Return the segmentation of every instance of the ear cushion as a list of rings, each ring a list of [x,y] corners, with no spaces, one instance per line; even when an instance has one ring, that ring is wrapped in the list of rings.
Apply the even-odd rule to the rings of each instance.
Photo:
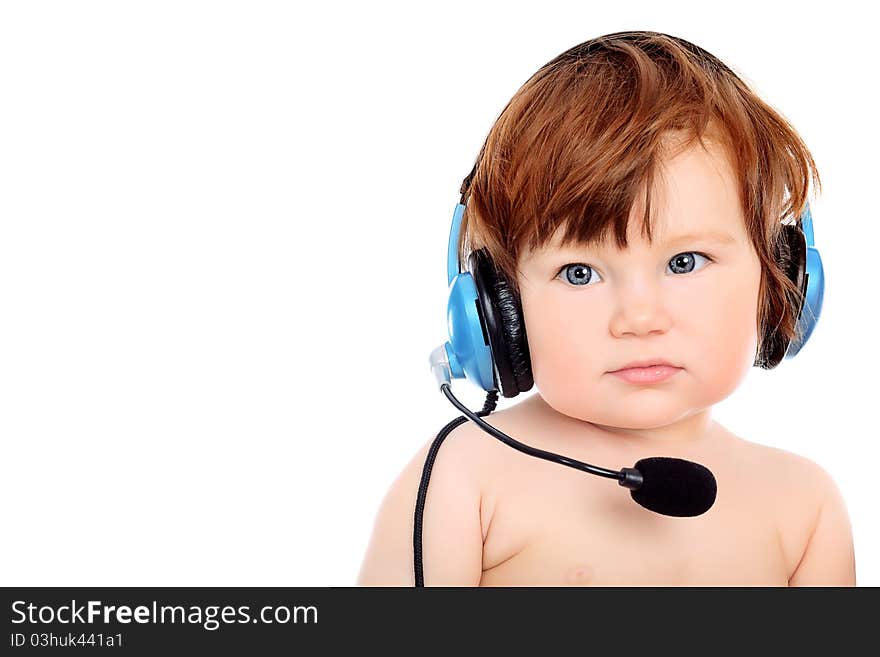
[[[502,322],[510,363],[519,392],[526,392],[532,388],[533,382],[530,360],[530,354],[520,300],[512,291],[506,279],[498,278],[495,283],[496,302],[501,314]]]
[[[498,383],[503,396],[509,398],[531,389],[533,381],[527,337],[519,298],[513,293],[509,284],[497,271],[486,250],[481,248],[468,256],[469,266],[478,294],[478,311],[485,324],[486,334],[492,354]]]
[[[797,287],[800,292],[800,298],[796,316],[799,319],[803,309],[807,283],[806,270],[806,242],[804,234],[801,228],[795,225],[784,225],[775,252],[776,258],[786,275]],[[754,365],[766,369],[773,369],[781,362],[788,348],[790,341],[782,336],[771,327],[767,327],[762,338],[762,346]]]

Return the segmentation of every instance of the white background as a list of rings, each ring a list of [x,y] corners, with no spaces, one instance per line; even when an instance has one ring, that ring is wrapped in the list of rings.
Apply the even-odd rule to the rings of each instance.
[[[457,192],[495,118],[519,86],[542,65],[576,43],[622,29],[653,29],[691,40],[724,60],[796,126],[815,156],[825,189],[811,205],[828,280],[822,320],[802,354],[771,372],[755,369],[713,416],[732,431],[750,440],[802,454],[831,472],[846,499],[854,531],[859,585],[880,585],[878,492],[876,247],[878,243],[875,23],[862,3],[837,3],[812,12],[801,3],[587,3],[350,3],[184,2],[7,2],[0,13],[0,585],[354,585],[381,498],[403,466],[457,412],[437,390],[426,363],[430,349],[446,340],[446,244]],[[455,394],[476,409],[485,395],[469,382],[458,382]]]

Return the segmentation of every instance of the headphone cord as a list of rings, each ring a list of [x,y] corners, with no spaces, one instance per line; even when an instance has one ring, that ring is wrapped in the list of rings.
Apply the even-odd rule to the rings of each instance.
[[[454,428],[468,421],[467,417],[463,415],[456,418],[443,427],[434,440],[430,448],[424,465],[416,502],[414,519],[413,542],[415,587],[424,587],[422,555],[422,537],[423,515],[429,480],[436,456],[444,440]],[[476,416],[483,417],[489,415],[496,407],[498,396],[498,390],[492,390],[488,392],[482,411],[476,412]]]

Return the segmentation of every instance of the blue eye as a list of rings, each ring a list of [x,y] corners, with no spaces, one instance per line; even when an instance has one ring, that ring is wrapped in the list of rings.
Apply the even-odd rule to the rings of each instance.
[[[573,285],[580,286],[585,286],[591,283],[598,274],[588,265],[581,263],[572,263],[562,267],[558,273],[557,277],[564,273],[567,281]]]
[[[714,261],[708,255],[698,252],[682,252],[672,257],[668,263],[668,271],[674,274],[685,274],[700,270],[709,262]],[[555,278],[559,278],[564,274],[563,280],[574,286],[586,286],[602,280],[592,267],[583,263],[571,263],[561,267]],[[702,264],[697,265],[702,260]]]
[[[690,273],[695,270],[696,261],[695,257],[703,260],[707,262],[711,262],[711,258],[704,254],[696,252],[684,252],[676,255],[669,261],[670,270],[676,274],[681,274]],[[701,269],[704,265],[697,269]]]

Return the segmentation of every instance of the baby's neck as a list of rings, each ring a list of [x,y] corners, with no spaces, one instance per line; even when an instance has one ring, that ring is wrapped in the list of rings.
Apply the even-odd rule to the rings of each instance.
[[[664,452],[689,451],[702,447],[721,428],[711,419],[711,408],[703,409],[667,426],[634,429],[630,428],[608,426],[586,421],[566,415],[555,410],[541,397],[539,392],[522,403],[531,407],[535,412],[545,414],[547,422],[556,424],[562,432],[573,434],[582,433],[589,438],[591,442],[600,444],[611,450],[622,450],[638,452],[663,450]]]

